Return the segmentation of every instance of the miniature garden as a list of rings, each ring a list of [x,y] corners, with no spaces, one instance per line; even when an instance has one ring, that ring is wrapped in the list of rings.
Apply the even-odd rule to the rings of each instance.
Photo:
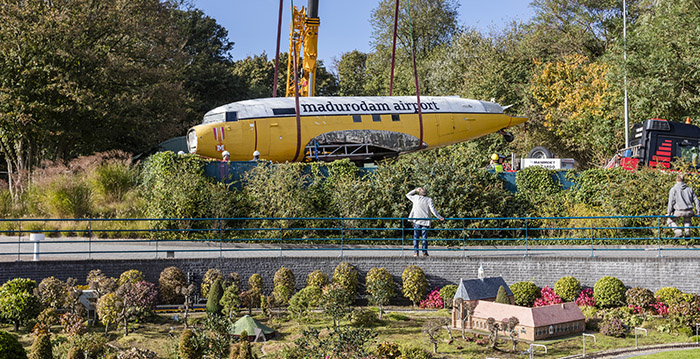
[[[145,281],[142,273],[136,270],[125,271],[118,279],[109,277],[99,270],[92,270],[83,282],[71,278],[64,282],[51,276],[38,283],[30,279],[17,278],[4,283],[0,288],[0,358],[66,358],[70,359],[99,358],[271,358],[275,359],[334,358],[411,359],[434,358],[518,358],[529,349],[532,342],[520,338],[524,318],[487,318],[483,328],[455,327],[455,308],[467,307],[463,320],[478,316],[477,304],[464,306],[456,284],[430,289],[423,269],[414,265],[407,266],[398,281],[385,268],[372,268],[363,277],[350,263],[340,263],[330,276],[317,270],[300,279],[289,269],[281,267],[271,279],[255,274],[246,280],[235,273],[223,273],[217,269],[208,270],[199,283],[189,283],[185,274],[175,266],[164,269],[157,284]],[[540,288],[532,282],[519,282],[499,287],[494,302],[523,307],[565,307],[562,303],[575,302],[585,318],[585,332],[597,337],[585,343],[588,354],[610,349],[635,347],[635,331],[639,346],[658,344],[695,342],[695,323],[700,322],[700,296],[669,287],[653,292],[644,288],[628,288],[616,277],[603,277],[591,288],[583,288],[575,277],[560,278],[553,286]],[[535,341],[549,350],[533,352],[535,357],[554,358],[582,354],[581,332]]]

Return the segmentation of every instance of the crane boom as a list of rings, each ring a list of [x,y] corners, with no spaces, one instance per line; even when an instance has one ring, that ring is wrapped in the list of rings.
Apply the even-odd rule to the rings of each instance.
[[[299,71],[299,62],[301,56],[302,58],[301,68],[302,73],[299,79],[299,96],[314,96],[315,90],[315,76],[317,64],[317,53],[318,31],[320,20],[318,16],[318,0],[308,0],[308,8],[300,8],[292,7],[292,21],[290,35],[290,41],[288,63],[286,97],[294,96],[294,73],[291,71]]]

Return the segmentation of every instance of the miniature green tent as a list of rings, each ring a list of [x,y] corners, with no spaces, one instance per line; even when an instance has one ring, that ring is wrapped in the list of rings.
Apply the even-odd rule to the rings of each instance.
[[[258,321],[248,315],[241,318],[234,324],[230,334],[238,336],[244,331],[246,331],[250,337],[255,337],[256,333],[255,329],[258,328],[268,337],[275,332],[275,330],[262,324]]]

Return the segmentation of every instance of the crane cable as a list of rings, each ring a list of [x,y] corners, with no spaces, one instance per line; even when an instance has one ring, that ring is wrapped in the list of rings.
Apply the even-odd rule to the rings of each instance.
[[[390,83],[389,96],[393,96],[393,83],[394,77],[395,57],[396,51],[397,29],[399,9],[399,0],[396,0],[395,12],[394,23],[394,28],[393,39],[391,68]]]
[[[280,43],[281,33],[281,29],[283,13],[283,4],[284,0],[280,0],[279,7],[278,23],[276,48],[275,65],[274,71],[273,90],[272,96],[273,98],[277,97],[278,82],[279,64]]]
[[[422,149],[423,145],[423,125],[422,112],[420,100],[420,92],[418,78],[417,68],[415,54],[415,48],[411,15],[411,11],[410,0],[407,0],[409,24],[411,44],[411,49],[413,65],[415,84],[416,89],[417,107],[419,120],[420,130],[420,140],[418,150]]]

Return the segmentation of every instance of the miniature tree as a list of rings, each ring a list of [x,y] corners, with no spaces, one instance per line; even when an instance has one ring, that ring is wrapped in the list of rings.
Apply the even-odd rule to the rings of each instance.
[[[498,290],[495,302],[497,303],[506,304],[510,304],[510,301],[506,291],[504,287],[500,286]]]
[[[328,284],[328,278],[325,273],[319,270],[314,270],[314,271],[308,274],[306,281],[306,287],[312,286],[316,286],[320,289],[324,287]]]
[[[425,322],[423,326],[422,332],[427,336],[428,340],[433,346],[433,353],[437,355],[437,345],[439,341],[440,333],[441,328],[442,330],[443,324],[442,320],[438,319],[430,319]]]
[[[122,273],[118,281],[118,285],[120,286],[128,282],[134,284],[145,280],[142,272],[134,269],[130,270],[128,270]]]
[[[29,352],[28,359],[53,359],[53,354],[50,334],[46,333],[44,334],[40,334],[35,336],[34,340]]]
[[[335,327],[337,328],[341,319],[345,317],[347,314],[351,303],[350,296],[343,286],[338,283],[333,283],[323,288],[322,292],[321,303],[324,313],[333,319]]]
[[[178,352],[180,359],[198,359],[202,357],[201,349],[197,348],[196,341],[195,333],[190,329],[186,329],[181,333],[180,338]]]
[[[275,274],[273,278],[273,288],[276,288],[281,285],[287,288],[291,294],[290,295],[294,293],[295,285],[295,277],[293,271],[285,267],[281,267]]]
[[[462,320],[462,338],[466,338],[465,333],[466,323],[472,316],[475,310],[476,306],[476,302],[468,302],[466,306],[465,305],[466,314],[467,314]]]
[[[261,295],[260,298],[260,308],[262,313],[269,319],[272,317],[272,308],[274,300],[272,297]]]
[[[40,282],[37,289],[37,293],[44,308],[50,307],[59,310],[65,307],[67,290],[68,290],[66,283],[52,276],[51,277],[45,278]]]
[[[222,313],[230,319],[234,318],[237,314],[238,309],[241,305],[241,299],[239,295],[239,289],[236,285],[232,284],[224,289],[224,293],[219,303],[223,306]]]
[[[15,331],[18,331],[20,325],[26,323],[30,320],[36,318],[40,310],[40,305],[39,298],[33,294],[36,287],[36,282],[32,280],[23,278],[16,278],[7,282],[0,287],[0,318],[13,323]]]
[[[389,302],[396,294],[395,284],[393,280],[393,276],[384,268],[371,268],[366,276],[366,290],[368,294],[368,299],[370,303],[379,307],[379,319],[382,319],[383,312],[383,306],[387,305]]]
[[[322,290],[315,286],[309,286],[294,294],[290,300],[288,310],[291,316],[300,319],[306,319],[309,312],[318,307],[321,300]]]
[[[405,297],[412,301],[414,308],[420,300],[425,296],[428,285],[426,277],[423,271],[420,267],[414,265],[410,265],[402,272],[402,292]]]
[[[561,297],[564,302],[571,302],[575,301],[581,291],[581,286],[579,280],[572,276],[565,276],[558,280],[555,284],[554,288],[554,292]]]
[[[231,353],[231,358],[242,359],[253,359],[254,357],[252,353],[247,331],[243,331],[240,336],[240,344],[238,347],[238,351],[237,356],[234,357],[234,352]]]
[[[27,357],[26,352],[17,338],[17,337],[11,334],[4,331],[0,331],[0,358],[5,359],[26,359]]]
[[[223,279],[223,275],[219,269],[209,269],[205,274],[202,280],[201,287],[201,297],[208,298],[209,291],[214,282],[218,279]]]
[[[359,282],[359,274],[356,268],[347,262],[341,263],[335,268],[332,279],[332,283],[336,283],[342,286],[345,290],[352,302],[357,294],[357,289]]]
[[[99,303],[99,299],[106,294],[114,292],[118,287],[116,279],[105,276],[101,270],[97,269],[98,270],[91,270],[88,275],[86,281],[90,289],[94,290],[96,297],[96,299]],[[98,318],[98,314],[95,310],[93,320],[93,324],[97,322]]]
[[[498,332],[500,329],[499,323],[492,317],[488,317],[486,322],[487,326],[487,328],[489,331],[489,335],[488,339],[491,344],[491,348],[494,349],[496,348],[498,337]]]
[[[457,286],[453,284],[448,284],[450,285],[443,286],[440,290],[439,292],[443,302],[445,308],[451,309],[453,305],[453,299],[456,293],[456,291],[458,287]]]
[[[164,269],[160,274],[158,285],[161,304],[173,304],[182,302],[183,298],[177,291],[177,288],[186,285],[186,278],[184,273],[178,267],[172,266]]]
[[[119,319],[119,315],[122,310],[121,306],[123,305],[123,302],[117,297],[115,293],[108,293],[98,299],[97,304],[96,311],[102,323],[105,327],[105,335],[108,333],[110,324],[117,323]]]
[[[251,305],[255,307],[255,306],[259,306],[260,296],[263,292],[263,287],[264,289],[262,277],[258,273],[251,275],[248,282],[249,286]]]
[[[206,310],[207,314],[213,314],[220,315],[223,309],[220,303],[220,301],[223,295],[222,283],[222,279],[217,279],[213,284],[210,289],[208,294],[208,298],[206,306]]]
[[[182,306],[184,310],[183,315],[183,319],[184,325],[187,330],[188,326],[188,321],[189,311],[191,307],[194,302],[194,298],[196,293],[196,286],[193,284],[186,286],[181,286],[176,289],[176,292],[183,297],[183,304]]]
[[[519,319],[513,316],[508,319],[503,321],[502,324],[503,329],[508,333],[511,339],[512,345],[512,351],[516,351],[518,335],[516,328],[519,323]]]
[[[290,290],[288,286],[282,285],[277,285],[273,290],[273,294],[274,302],[279,305],[283,306],[288,304],[289,300],[293,294],[293,290]]]

